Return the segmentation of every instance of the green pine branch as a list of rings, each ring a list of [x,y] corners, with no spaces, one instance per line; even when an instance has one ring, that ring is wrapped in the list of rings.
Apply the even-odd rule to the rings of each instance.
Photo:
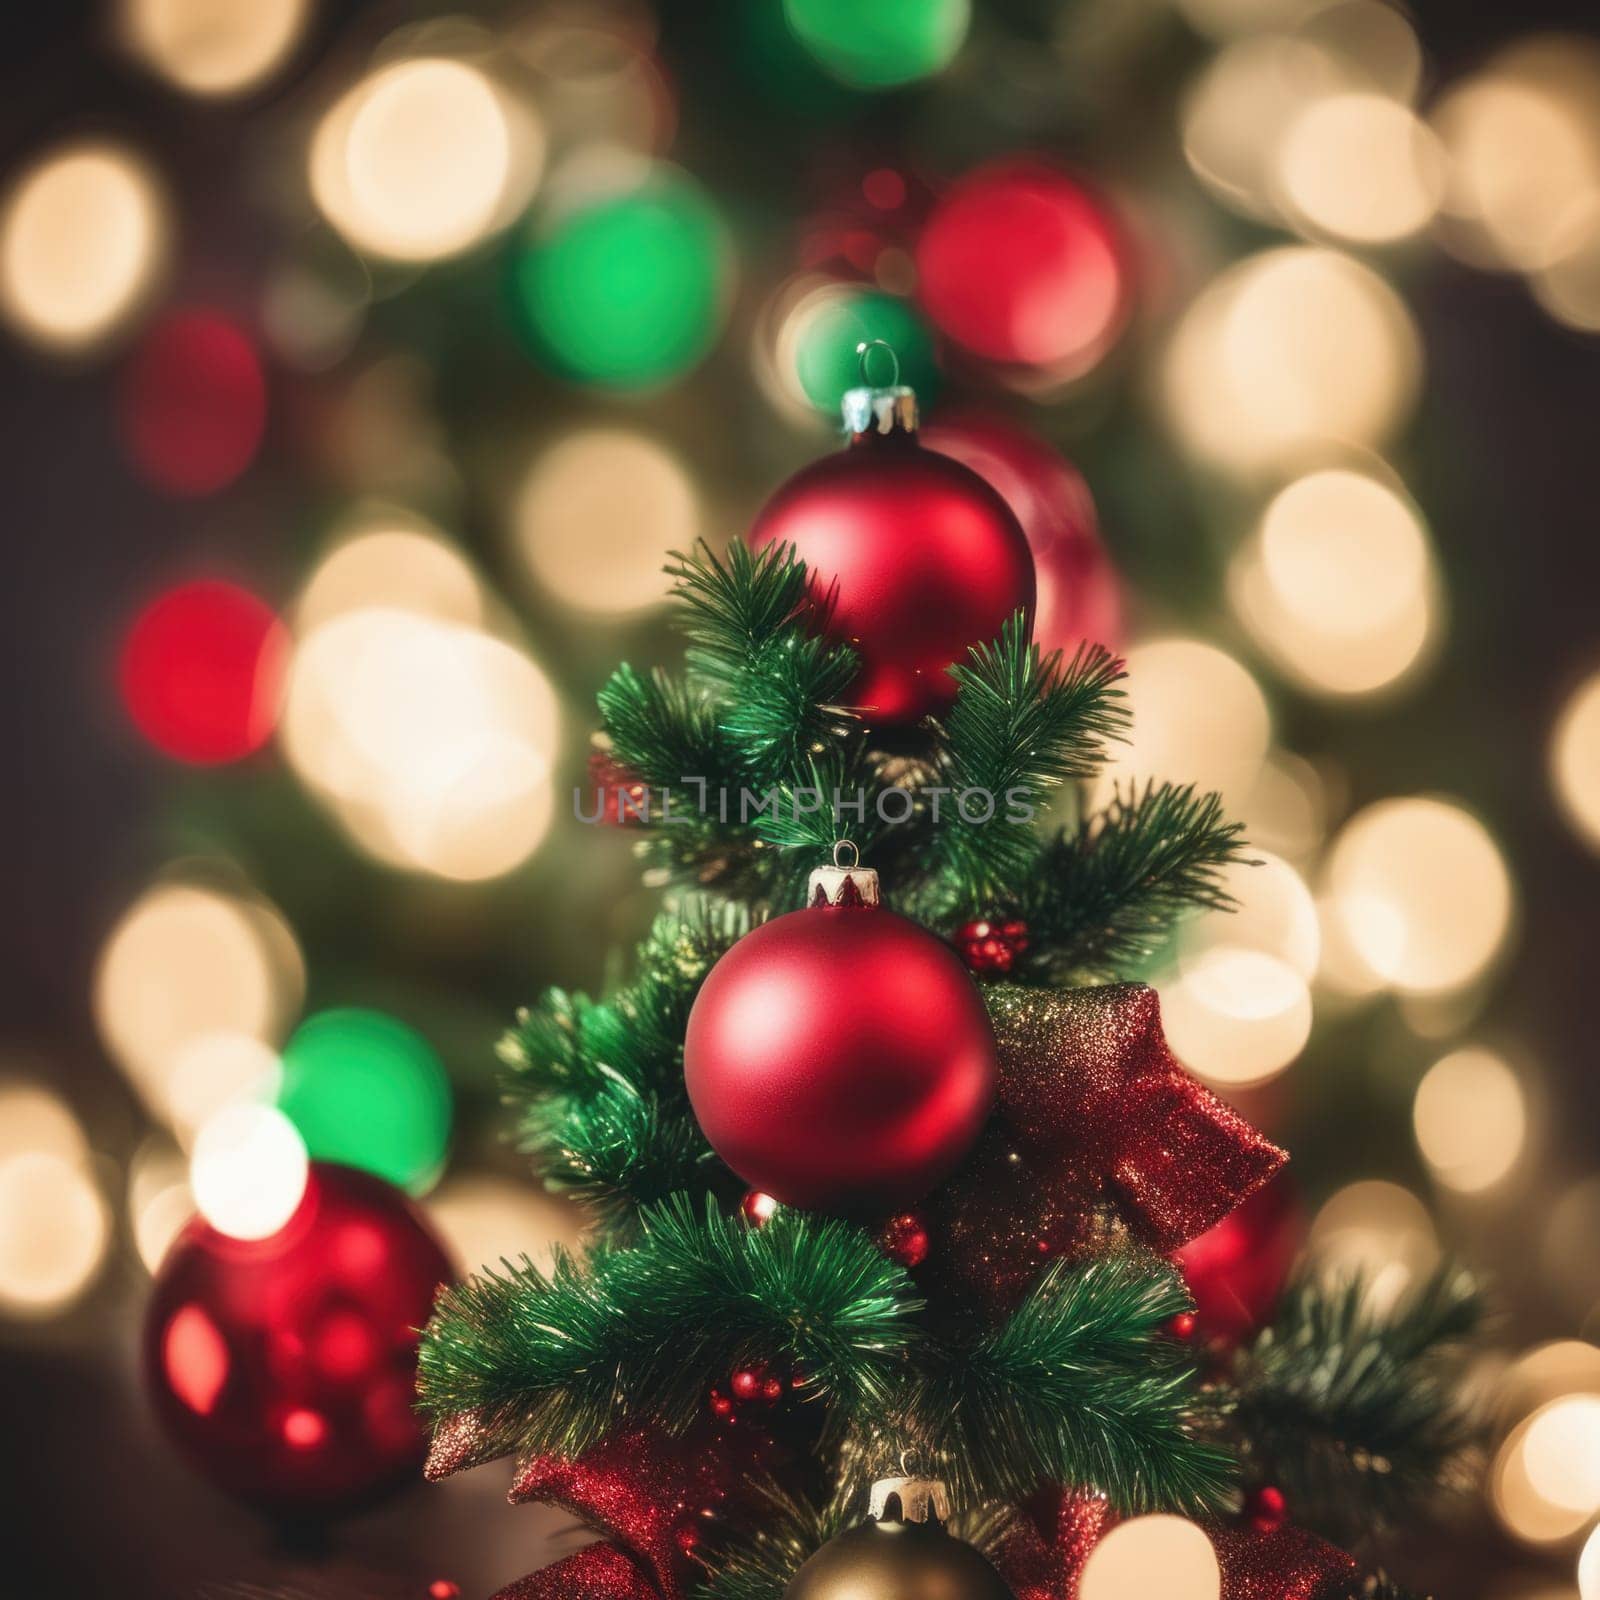
[[[1271,1325],[1235,1358],[1230,1426],[1256,1475],[1282,1488],[1297,1521],[1338,1538],[1405,1521],[1471,1480],[1479,1424],[1459,1392],[1464,1356],[1487,1316],[1483,1290],[1471,1273],[1447,1264],[1389,1309],[1373,1310],[1370,1285],[1362,1278],[1336,1285],[1305,1278],[1289,1288]]]
[[[1051,982],[1113,978],[1160,946],[1183,916],[1196,909],[1233,910],[1234,902],[1220,884],[1223,869],[1245,858],[1241,824],[1225,819],[1219,795],[1197,793],[1192,785],[1151,784],[1117,793],[1104,810],[1051,840],[1013,902],[1029,927],[1028,975]]]
[[[547,1452],[575,1456],[633,1418],[647,1416],[678,1432],[703,1411],[710,1383],[746,1359],[788,1360],[806,1375],[808,1393],[855,1415],[882,1403],[913,1332],[913,1316],[921,1308],[902,1269],[883,1256],[865,1233],[843,1222],[783,1211],[759,1230],[681,1196],[641,1213],[641,1240],[635,1248],[596,1247],[583,1264],[563,1254],[548,1277],[527,1261],[474,1278],[442,1293],[422,1340],[419,1370],[420,1402],[436,1421],[473,1413],[495,1452]]]
[[[658,1201],[679,1190],[728,1190],[733,1181],[710,1151],[690,1111],[683,1088],[682,1050],[689,1009],[711,964],[750,927],[748,916],[733,907],[662,913],[637,952],[635,980],[600,1003],[553,988],[519,1018],[499,1047],[508,1069],[508,1098],[517,1113],[517,1138],[549,1182],[580,1192],[613,1227],[626,1227],[634,1207]]]
[[[1176,1272],[1165,1262],[1131,1254],[1052,1268],[1010,1319],[967,1344],[929,1344],[916,1355],[917,1371],[892,1410],[852,1443],[862,1478],[891,1470],[904,1454],[946,1480],[962,1503],[1017,1502],[1044,1484],[1093,1485],[1121,1512],[1216,1510],[1225,1503],[1234,1478],[1232,1457],[1199,1426],[1205,1403],[1185,1354],[1162,1334],[1165,1323],[1192,1304]]]
[[[1085,645],[1066,663],[1058,652],[1046,657],[1031,640],[1022,613],[1009,618],[996,642],[974,646],[968,662],[950,669],[959,687],[952,710],[938,733],[939,780],[950,790],[943,826],[931,835],[926,870],[936,879],[931,908],[946,916],[969,915],[986,909],[1032,875],[1041,848],[1038,832],[1011,817],[1035,810],[1050,791],[1067,782],[1091,778],[1106,761],[1108,742],[1125,736],[1129,719],[1124,694],[1116,685],[1125,674],[1121,661],[1099,645]]]

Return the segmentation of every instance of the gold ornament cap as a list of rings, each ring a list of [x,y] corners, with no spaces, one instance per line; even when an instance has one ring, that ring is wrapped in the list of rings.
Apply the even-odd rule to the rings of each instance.
[[[931,1519],[942,1524],[950,1521],[951,1504],[947,1485],[940,1479],[912,1477],[892,1477],[878,1480],[872,1486],[869,1498],[869,1516],[874,1521],[896,1520],[908,1523],[925,1523]],[[899,1509],[897,1517],[890,1517],[889,1506],[891,1499],[897,1500]]]
[[[859,851],[854,842],[847,839],[834,843],[832,864],[814,868],[808,879],[807,907],[877,907],[881,900],[879,876],[875,869],[859,865]],[[849,861],[842,859],[848,853]]]
[[[857,351],[861,384],[846,390],[841,399],[841,410],[845,431],[858,440],[872,435],[915,434],[919,421],[915,390],[900,382],[900,363],[897,354],[887,341],[876,339],[858,344]],[[880,349],[886,353],[891,364],[890,382],[886,385],[873,385],[869,371],[869,359],[873,351]]]

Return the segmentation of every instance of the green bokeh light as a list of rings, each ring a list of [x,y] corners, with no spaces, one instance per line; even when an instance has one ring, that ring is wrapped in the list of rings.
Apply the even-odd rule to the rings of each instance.
[[[931,337],[920,315],[908,302],[874,290],[845,293],[824,302],[806,316],[795,346],[796,375],[807,397],[822,411],[836,415],[844,392],[862,383],[858,344],[881,338],[891,346],[900,362],[901,382],[915,389],[924,407],[933,400],[938,384]],[[873,363],[872,381],[884,382],[881,354]]]
[[[679,173],[659,172],[640,188],[589,203],[561,220],[549,234],[531,243],[515,264],[515,287],[539,353],[567,376],[623,388],[645,387],[676,377],[705,356],[719,333],[728,298],[729,252],[725,231],[713,206],[697,185]]]
[[[429,1189],[442,1170],[451,1128],[452,1094],[442,1066],[430,1043],[408,1025],[376,1011],[337,1008],[310,1017],[293,1034],[283,1052],[283,1076],[276,1103],[300,1131],[312,1157],[364,1169],[417,1194]]]
[[[971,15],[970,0],[784,0],[784,10],[791,29],[823,67],[851,85],[882,89],[908,83],[941,70],[955,57],[966,37]]]

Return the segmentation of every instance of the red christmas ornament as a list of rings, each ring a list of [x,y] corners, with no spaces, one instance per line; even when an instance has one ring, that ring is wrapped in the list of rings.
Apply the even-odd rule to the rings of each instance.
[[[155,487],[176,496],[195,497],[213,493],[233,482],[247,468],[261,443],[266,421],[266,385],[257,351],[245,332],[224,315],[208,310],[186,310],[165,317],[149,331],[122,377],[118,408],[120,428],[127,453],[144,477]]]
[[[719,959],[699,991],[688,1021],[683,1055],[689,1099],[709,1143],[736,1173],[785,1204],[830,1211],[888,1211],[917,1201],[953,1169],[971,1147],[991,1108],[995,1073],[994,1039],[982,998],[949,946],[916,924],[879,906],[876,872],[835,865],[812,873],[812,905],[759,926]]]
[[[129,715],[142,734],[163,753],[198,765],[238,760],[261,747],[270,736],[277,716],[289,652],[289,633],[272,609],[250,592],[227,582],[201,579],[163,593],[139,615],[127,637],[119,662],[119,687]]]
[[[1014,611],[1034,611],[1034,566],[1018,522],[999,495],[969,468],[918,443],[915,400],[909,388],[853,389],[844,396],[845,420],[853,439],[846,450],[805,467],[780,488],[761,511],[750,534],[751,545],[789,544],[807,564],[827,632],[851,644],[861,659],[861,672],[849,696],[879,726],[906,727],[949,708],[957,688],[947,669],[965,658],[970,646],[993,640]]]
[[[1129,295],[1121,243],[1107,212],[1076,181],[1042,162],[1016,160],[985,167],[964,177],[939,200],[915,250],[920,298],[936,326],[977,357],[1039,371],[1057,382],[1077,377],[1095,365],[1115,341],[1127,319]]]
[[[925,446],[952,456],[974,470],[1001,494],[1018,519],[1034,556],[1037,590],[1033,637],[1046,653],[1059,649],[1069,656],[1085,641],[1119,650],[1122,636],[1122,599],[1119,580],[1101,540],[1093,498],[1079,471],[1044,442],[1010,423],[988,418],[948,417],[924,430]]]
[[[419,1475],[427,1444],[413,1405],[419,1327],[427,1320],[437,1288],[454,1276],[444,1252],[406,1196],[380,1179],[348,1168],[317,1162],[298,1210],[278,1233],[258,1241],[235,1241],[196,1218],[181,1234],[158,1272],[145,1318],[144,1359],[148,1387],[164,1428],[212,1483],[241,1499],[275,1512],[322,1515],[368,1501]]]
[[[982,919],[966,923],[956,934],[955,943],[970,971],[983,976],[1005,975],[1012,971],[1018,959],[1028,947],[1027,924],[1019,919],[998,923]]]
[[[651,795],[649,785],[635,773],[617,761],[607,751],[592,751],[587,760],[588,776],[598,802],[596,810],[600,818],[612,826],[625,826],[649,821],[651,814]]]
[[[923,1221],[914,1211],[893,1216],[883,1227],[880,1234],[880,1244],[885,1254],[900,1265],[908,1269],[917,1268],[927,1257],[930,1246],[929,1234]]]
[[[780,1204],[774,1197],[759,1190],[752,1189],[746,1193],[741,1202],[741,1213],[751,1225],[758,1228],[765,1225],[777,1211]]]
[[[1293,1187],[1283,1174],[1256,1192],[1207,1231],[1178,1248],[1174,1257],[1196,1303],[1196,1329],[1206,1338],[1236,1345],[1268,1320],[1297,1254],[1303,1230],[1303,1220]]]
[[[1243,1509],[1244,1518],[1252,1529],[1259,1533],[1271,1532],[1283,1526],[1288,1520],[1287,1502],[1282,1491],[1273,1485],[1262,1485],[1251,1492],[1246,1498]]]

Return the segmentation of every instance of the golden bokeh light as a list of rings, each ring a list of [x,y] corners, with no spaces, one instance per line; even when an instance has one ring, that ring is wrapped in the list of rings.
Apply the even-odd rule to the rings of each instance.
[[[329,804],[354,839],[379,859],[405,869],[462,881],[496,878],[521,864],[540,843],[552,819],[551,763],[560,727],[554,691],[532,659],[512,645],[475,629],[383,605],[338,614],[309,633],[296,647],[281,734],[289,760],[303,781]]]
[[[1529,284],[1540,305],[1556,320],[1581,333],[1600,333],[1600,187],[1594,194],[1574,206],[1559,225],[1552,245],[1552,260],[1533,271]]]
[[[1436,1232],[1427,1210],[1416,1196],[1397,1184],[1380,1180],[1364,1180],[1345,1186],[1327,1200],[1317,1214],[1307,1236],[1307,1251],[1320,1268],[1337,1278],[1363,1277],[1373,1309],[1386,1308],[1425,1277],[1438,1261],[1439,1251]]]
[[[1242,545],[1229,569],[1229,591],[1234,610],[1261,648],[1287,677],[1310,692],[1333,696],[1365,695],[1395,687],[1416,674],[1439,630],[1438,584],[1428,543],[1414,509],[1388,486],[1365,474],[1347,469],[1327,469],[1309,473],[1287,486],[1270,503],[1253,537]]]
[[[1582,1325],[1600,1311],[1600,1253],[1593,1248],[1593,1241],[1600,1236],[1600,1173],[1592,1173],[1563,1187],[1550,1202],[1538,1248],[1539,1265],[1547,1292],[1572,1318],[1574,1325]],[[1600,1351],[1596,1351],[1596,1388],[1600,1390]]]
[[[1600,50],[1588,39],[1537,35],[1509,47],[1442,98],[1432,120],[1450,163],[1439,236],[1449,249],[1477,265],[1536,273],[1551,267],[1573,249],[1572,223],[1600,198]]]
[[[327,220],[360,252],[401,261],[428,262],[462,253],[508,223],[535,186],[543,160],[543,135],[527,108],[517,107],[485,72],[467,62],[439,57],[422,57],[387,63],[356,84],[323,118],[311,143],[310,178],[313,197]]]
[[[495,1176],[472,1176],[450,1180],[427,1201],[427,1211],[457,1265],[468,1273],[485,1266],[496,1267],[502,1260],[517,1261],[526,1256],[545,1272],[552,1267],[558,1249],[574,1250],[581,1241],[584,1219],[578,1208],[539,1188]]]
[[[1327,800],[1323,778],[1308,760],[1281,750],[1270,752],[1249,795],[1239,810],[1248,840],[1293,862],[1304,862],[1318,850],[1326,833]]]
[[[0,204],[0,314],[18,334],[37,344],[62,351],[82,350],[113,334],[147,301],[160,275],[167,254],[168,212],[163,190],[149,165],[131,150],[100,140],[58,146],[27,165]]]
[[[1482,824],[1459,806],[1442,799],[1411,797],[1376,802],[1355,815],[1336,838],[1327,866],[1327,899],[1346,944],[1384,985],[1409,993],[1426,994],[1458,989],[1480,976],[1502,949],[1510,931],[1514,902],[1512,881],[1500,851]]]
[[[79,1166],[87,1164],[89,1150],[82,1129],[70,1107],[56,1094],[39,1084],[22,1080],[2,1080],[0,1084],[0,1161],[23,1153],[44,1153]]]
[[[1489,1474],[1490,1501],[1502,1525],[1517,1539],[1532,1546],[1567,1542],[1587,1525],[1600,1507],[1600,1394],[1570,1393],[1548,1400],[1516,1424],[1501,1443]]]
[[[1291,27],[1315,10],[1324,0],[1174,0],[1175,7],[1195,29],[1215,39]]]
[[[1590,1532],[1582,1548],[1577,1566],[1578,1600],[1600,1600],[1600,1524]]]
[[[0,1157],[0,1313],[17,1318],[44,1318],[65,1311],[90,1286],[104,1259],[110,1231],[110,1216],[92,1177],[83,1164],[50,1149],[35,1149]]]
[[[1170,637],[1139,645],[1129,652],[1126,689],[1132,717],[1131,735],[1126,743],[1116,745],[1105,783],[1117,781],[1126,794],[1128,782],[1152,778],[1192,784],[1241,799],[1252,791],[1267,753],[1271,728],[1267,702],[1251,674],[1223,650],[1198,640]]]
[[[1537,1344],[1517,1358],[1503,1374],[1497,1386],[1497,1416],[1502,1426],[1523,1420],[1547,1402],[1576,1393],[1600,1394],[1600,1347],[1581,1339],[1556,1339]]]
[[[285,62],[301,37],[312,8],[308,0],[177,0],[118,0],[118,25],[126,48],[150,70],[182,90],[199,96],[216,97],[240,94],[258,86]]]
[[[1439,206],[1445,181],[1444,161],[1435,136],[1408,107],[1379,93],[1353,92],[1328,96],[1304,105],[1286,126],[1275,159],[1276,186],[1286,215],[1312,230],[1358,244],[1386,243],[1417,233],[1430,222]]]
[[[1312,1028],[1312,1005],[1307,981],[1284,960],[1261,951],[1224,945],[1207,950],[1184,963],[1175,983],[1160,984],[1164,1027],[1173,1052],[1195,1075],[1213,1084],[1241,1087],[1266,1081],[1288,1067],[1303,1050]]]
[[[104,1047],[128,1075],[151,1111],[163,1120],[176,1116],[172,1089],[186,1050],[207,1037],[244,1035],[259,1041],[273,1041],[293,1016],[303,995],[304,969],[292,933],[272,906],[195,883],[158,883],[135,902],[114,927],[101,952],[94,985],[94,1014]],[[183,1092],[186,1097],[205,1097],[191,1078]]]
[[[270,1100],[281,1077],[281,1062],[276,1052],[260,1038],[244,1032],[205,1033],[188,1040],[176,1049],[165,1085],[168,1121],[181,1144],[191,1145],[201,1126],[226,1106],[242,1100]]]
[[[1385,0],[1335,0],[1317,5],[1297,29],[1298,36],[1317,46],[1339,62],[1349,87],[1370,90],[1393,100],[1408,103],[1415,98],[1425,69],[1422,46],[1412,22],[1401,9]]]
[[[1184,447],[1201,460],[1241,476],[1291,468],[1335,447],[1377,448],[1401,426],[1413,406],[1420,379],[1420,342],[1411,317],[1394,290],[1372,270],[1345,254],[1311,245],[1266,250],[1237,264],[1208,285],[1185,312],[1168,352],[1164,376],[1168,412]]]
[[[594,429],[570,436],[546,450],[533,463],[515,497],[512,515],[516,550],[538,583],[566,605],[591,613],[628,614],[661,603],[669,593],[670,581],[662,569],[671,552],[688,550],[701,533],[701,514],[693,486],[677,458],[643,435],[614,429]]]
[[[1314,900],[1302,876],[1288,862],[1264,849],[1251,849],[1248,863],[1234,862],[1218,873],[1218,887],[1233,901],[1234,909],[1203,912],[1183,927],[1181,961],[1221,946],[1257,951],[1275,958],[1303,978],[1311,978],[1319,965],[1321,934]]]
[[[1549,768],[1555,795],[1567,820],[1587,846],[1600,852],[1600,673],[1592,674],[1574,691],[1561,710],[1552,733],[1549,754]]]
[[[155,1274],[177,1235],[196,1211],[188,1180],[188,1163],[181,1150],[168,1140],[156,1135],[141,1145],[130,1162],[127,1189],[127,1214],[136,1253],[148,1273]]]
[[[1494,1186],[1510,1172],[1524,1149],[1528,1118],[1526,1100],[1516,1073],[1499,1057],[1483,1049],[1461,1049],[1446,1056],[1431,1067],[1418,1086],[1413,1105],[1413,1125],[1419,1149],[1438,1181],[1458,1191],[1475,1192]]]
[[[1197,1524],[1175,1515],[1159,1514],[1135,1517],[1116,1525],[1094,1547],[1086,1560],[1078,1586],[1079,1600],[1147,1600],[1158,1595],[1164,1600],[1220,1600],[1221,1576],[1217,1556],[1208,1536]]]
[[[270,1237],[287,1222],[301,1203],[309,1173],[309,1160],[304,1140],[289,1119],[273,1106],[240,1103],[218,1112],[198,1131],[190,1163],[189,1183],[197,1210],[214,1229],[234,1239],[252,1240]]]
[[[385,510],[360,514],[319,559],[294,608],[295,631],[302,638],[336,617],[364,608],[385,607],[475,627],[484,623],[487,599],[475,572],[464,556],[422,519],[400,511]]]

